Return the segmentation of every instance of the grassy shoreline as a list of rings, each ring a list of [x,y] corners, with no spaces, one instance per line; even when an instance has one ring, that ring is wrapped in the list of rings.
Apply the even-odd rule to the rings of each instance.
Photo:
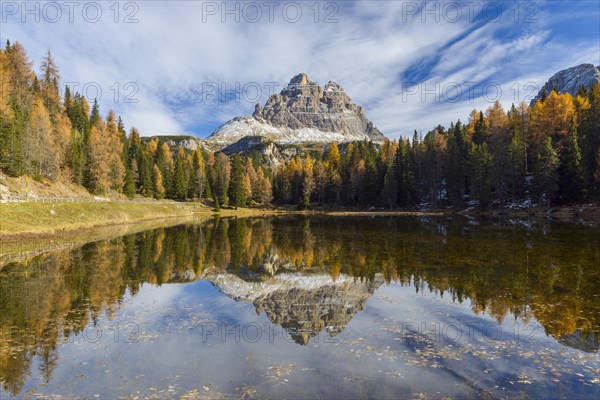
[[[9,203],[0,205],[0,237],[8,237],[22,235],[47,235],[65,231],[111,225],[132,223],[156,219],[189,216],[193,215],[194,208],[183,203],[117,203],[107,202],[85,203],[39,203],[27,202],[25,203]]]
[[[27,202],[23,203],[8,203],[0,204],[0,240],[61,235],[68,232],[107,226],[134,224],[147,221],[165,220],[174,218],[195,217],[209,218],[218,215],[222,217],[244,217],[291,214],[317,214],[331,216],[432,216],[455,215],[478,217],[498,217],[500,213],[493,211],[440,209],[426,212],[414,211],[400,211],[378,210],[374,211],[334,209],[326,207],[315,207],[308,210],[299,210],[293,206],[223,208],[217,213],[213,208],[198,202],[161,201],[157,202],[122,203],[118,202],[42,203]],[[553,208],[549,214],[546,209],[534,208],[523,210],[508,210],[505,216],[537,219],[550,217],[556,220],[569,221],[580,219],[592,221],[600,221],[600,208],[597,204],[586,206],[574,206]]]
[[[13,259],[31,257],[49,251],[72,247],[93,241],[113,238],[145,230],[189,222],[197,222],[215,217],[253,217],[277,215],[293,215],[372,216],[441,215],[441,213],[422,213],[398,211],[340,211],[323,208],[311,210],[300,210],[292,206],[273,207],[223,208],[218,213],[212,208],[200,203],[191,203],[164,201],[159,202],[121,203],[116,202],[46,203],[37,203],[33,202],[0,204],[0,266]]]
[[[150,229],[206,220],[218,215],[222,217],[243,217],[286,214],[290,211],[270,208],[257,208],[223,209],[218,214],[211,208],[199,203],[158,202],[138,203],[85,203],[16,203],[0,204],[0,266],[13,259],[31,257],[49,251],[72,247],[93,241],[113,238]]]
[[[343,211],[324,208],[319,208],[308,210],[300,210],[292,206],[271,207],[267,206],[257,207],[224,208],[217,212],[212,208],[201,203],[179,202],[164,201],[166,202],[130,203],[107,202],[55,203],[36,203],[32,202],[0,204],[0,239],[12,239],[32,237],[44,237],[92,228],[129,224],[135,224],[141,222],[187,217],[203,217],[207,218],[218,215],[222,217],[243,217],[290,214],[318,214],[334,216],[364,216],[385,215],[389,216],[426,215],[443,215],[443,212],[383,211]]]
[[[217,215],[224,217],[235,216],[243,217],[250,216],[270,215],[295,212],[293,210],[266,207],[258,208],[223,209],[218,213],[211,208],[200,203],[170,202],[129,203],[105,202],[90,203],[86,202],[76,203],[16,203],[0,204],[0,239],[12,239],[24,237],[48,236],[85,229],[118,225],[135,224],[142,222],[189,217],[211,217]]]
[[[293,206],[285,207],[257,207],[233,209],[223,209],[218,213],[211,208],[201,203],[182,203],[167,201],[163,202],[118,203],[114,202],[83,203],[16,203],[0,204],[0,266],[9,259],[15,257],[33,256],[47,251],[70,247],[97,240],[108,239],[144,230],[190,222],[197,222],[217,216],[224,217],[243,217],[298,214],[303,215],[323,215],[335,217],[352,216],[433,216],[456,215],[479,217],[498,217],[497,213],[489,212],[468,212],[445,209],[429,212],[403,211],[381,211],[335,210],[322,207],[302,211]],[[578,218],[593,221],[600,221],[600,207],[595,206],[582,211],[576,207],[554,209],[550,216],[557,221],[574,221]],[[536,209],[511,212],[506,216],[536,219],[547,219],[548,215],[545,210]]]

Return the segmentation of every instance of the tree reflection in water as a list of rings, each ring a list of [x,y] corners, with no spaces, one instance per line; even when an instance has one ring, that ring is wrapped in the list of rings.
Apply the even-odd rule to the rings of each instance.
[[[225,294],[237,300],[253,303],[258,313],[264,311],[270,320],[288,330],[297,343],[306,344],[311,336],[325,330],[331,335],[339,334],[356,313],[364,309],[367,300],[381,284],[393,282],[450,297],[457,303],[470,300],[474,314],[485,312],[502,322],[508,315],[526,320],[534,318],[563,345],[591,352],[598,352],[600,335],[600,235],[597,228],[556,225],[537,227],[482,225],[443,219],[379,218],[283,217],[248,219],[216,219],[199,224],[157,229],[110,240],[89,243],[78,248],[48,253],[26,261],[5,265],[0,273],[0,379],[8,393],[19,394],[36,356],[44,379],[48,382],[58,361],[57,347],[71,335],[79,333],[103,313],[111,317],[118,309],[125,295],[135,296],[143,284],[161,285],[207,279]]]

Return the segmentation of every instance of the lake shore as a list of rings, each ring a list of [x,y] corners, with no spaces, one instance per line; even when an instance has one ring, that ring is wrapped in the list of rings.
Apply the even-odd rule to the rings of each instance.
[[[321,215],[337,217],[352,216],[384,217],[395,216],[425,216],[434,217],[454,215],[471,218],[500,218],[500,213],[496,211],[438,209],[431,211],[339,210],[326,207],[315,207],[308,210],[299,210],[293,206],[271,206],[240,208],[224,208],[217,212],[211,207],[199,202],[156,201],[123,203],[115,202],[36,203],[32,202],[0,204],[0,265],[10,259],[32,256],[48,251],[74,246],[93,241],[113,238],[144,230],[190,222],[195,222],[216,217],[253,217],[283,215]],[[508,210],[502,217],[509,218],[522,218],[534,220],[546,220],[550,218],[555,221],[566,222],[600,222],[600,207],[596,205],[584,205],[552,208],[549,213],[546,208],[533,208],[522,210]]]
[[[306,210],[300,210],[294,206],[264,206],[242,207],[235,209],[231,207],[223,208],[219,211],[201,202],[176,202],[172,201],[142,202],[64,202],[50,203],[28,202],[0,204],[0,239],[13,239],[39,237],[48,237],[74,231],[81,231],[86,229],[119,225],[137,224],[141,222],[190,217],[207,218],[216,216],[225,217],[245,217],[292,214],[320,214],[334,216],[417,216],[421,215],[438,216],[449,213],[442,211],[425,212],[409,211],[377,211],[341,210],[324,207],[317,207]]]
[[[198,202],[177,202],[173,201],[141,202],[64,202],[49,203],[29,202],[0,204],[0,215],[2,219],[0,226],[0,238],[23,236],[48,235],[68,231],[114,225],[130,224],[146,221],[193,216],[200,217],[210,217],[216,215],[225,216],[249,216],[266,215],[293,212],[284,208],[260,207],[232,209],[226,208],[217,213],[213,208]]]
[[[72,247],[93,241],[108,239],[155,228],[172,226],[184,223],[196,222],[216,217],[244,217],[289,214],[292,210],[269,208],[254,208],[224,209],[217,213],[212,208],[200,203],[192,203],[165,201],[163,202],[140,202],[136,203],[98,202],[38,203],[33,202],[0,204],[0,266],[11,259],[33,256],[49,251]]]
[[[108,226],[136,224],[141,222],[190,217],[207,218],[216,216],[225,217],[244,217],[295,214],[338,216],[442,216],[457,215],[465,217],[493,218],[508,217],[539,219],[550,218],[557,221],[569,222],[586,221],[600,222],[600,205],[592,204],[555,207],[548,210],[544,207],[534,207],[523,209],[506,209],[504,213],[494,210],[483,211],[476,209],[457,210],[449,208],[440,208],[425,211],[405,210],[368,210],[336,208],[316,205],[307,210],[300,210],[295,206],[254,206],[235,208],[231,207],[223,208],[218,212],[211,206],[201,202],[150,201],[146,202],[108,202],[65,202],[47,203],[31,202],[9,203],[0,204],[0,239],[14,239],[60,235],[68,232]]]
[[[438,216],[444,214],[439,212],[386,211],[339,211],[321,207],[308,210],[299,210],[294,206],[262,206],[238,208],[222,208],[218,213],[211,207],[199,202],[180,202],[168,201],[146,202],[108,202],[79,202],[51,203],[25,202],[0,204],[0,265],[16,258],[31,257],[49,251],[72,247],[93,241],[108,239],[155,228],[205,220],[218,216],[223,218],[236,217],[253,217],[283,215],[371,216],[414,216],[419,215]]]

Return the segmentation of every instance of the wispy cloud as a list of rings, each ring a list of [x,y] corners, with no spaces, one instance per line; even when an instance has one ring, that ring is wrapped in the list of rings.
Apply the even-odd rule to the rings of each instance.
[[[477,82],[484,85],[496,81],[503,89],[502,103],[508,107],[515,97],[510,85],[533,82],[539,86],[557,70],[584,62],[600,63],[597,21],[600,15],[596,2],[578,2],[576,22],[565,14],[575,7],[568,2],[535,2],[537,9],[522,9],[518,18],[505,6],[498,21],[490,21],[480,14],[489,3],[476,2],[474,18],[468,18],[466,4],[458,2],[464,15],[456,20],[445,2],[427,2],[429,14],[413,9],[422,2],[335,2],[299,3],[302,15],[299,21],[291,22],[292,8],[287,9],[287,19],[283,11],[288,3],[278,3],[270,17],[268,9],[261,5],[262,15],[255,24],[248,21],[256,16],[242,3],[227,2],[228,10],[238,6],[240,22],[235,22],[235,14],[222,15],[223,2],[175,1],[120,2],[118,19],[108,3],[100,3],[103,14],[99,22],[91,23],[82,17],[83,2],[74,14],[74,21],[70,23],[66,8],[60,21],[35,23],[31,17],[22,23],[20,13],[7,16],[4,1],[0,38],[22,41],[37,65],[48,48],[52,51],[61,69],[63,81],[78,82],[81,90],[86,84],[92,97],[95,85],[102,89],[100,103],[103,110],[111,108],[122,115],[127,125],[138,127],[144,135],[186,133],[205,137],[228,118],[253,112],[254,102],[264,102],[269,94],[266,86],[276,82],[279,91],[295,73],[305,72],[321,85],[332,79],[342,85],[355,102],[364,106],[370,119],[388,136],[408,135],[415,129],[424,131],[438,124],[465,118],[473,107],[487,107],[488,101],[478,92],[474,99],[462,98],[454,102],[403,93],[407,80],[414,80],[428,88],[453,83]],[[217,96],[207,96],[206,89],[211,84],[224,85],[226,89],[240,92],[240,100],[221,101]],[[258,101],[252,91],[257,85],[263,89]],[[124,23],[124,19],[134,11],[135,23]],[[210,4],[220,9],[215,15],[206,12]],[[532,10],[536,11],[532,20],[524,21]]]

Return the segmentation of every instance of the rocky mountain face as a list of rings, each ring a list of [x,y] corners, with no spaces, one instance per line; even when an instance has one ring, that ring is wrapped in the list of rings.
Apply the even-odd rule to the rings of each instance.
[[[271,95],[264,106],[257,104],[252,116],[237,117],[218,128],[206,141],[209,147],[220,149],[232,144],[247,136],[261,136],[278,144],[323,143],[334,141],[345,142],[362,140],[383,141],[384,136],[366,116],[363,108],[355,104],[340,86],[333,82],[328,82],[323,89],[317,83],[310,81],[306,74],[301,73],[292,78],[288,85],[278,94]]]
[[[191,136],[181,135],[172,135],[168,136],[158,136],[161,142],[165,143],[170,147],[172,151],[176,152],[179,147],[189,150],[194,150],[197,148],[202,147],[203,143],[201,139]],[[145,143],[149,141],[154,137],[142,137],[142,141]]]
[[[569,93],[574,96],[582,86],[589,90],[594,84],[600,82],[600,66],[596,67],[592,64],[581,64],[581,65],[566,69],[558,72],[552,76],[542,88],[537,95],[531,102],[532,105],[543,96],[543,93],[549,94],[552,90],[556,90],[559,93]]]
[[[227,155],[231,155],[237,153],[244,157],[251,156],[250,152],[256,152],[260,154],[264,162],[272,167],[276,167],[284,160],[290,158],[289,151],[262,137],[258,136],[246,136],[238,141],[221,149],[221,151]]]

